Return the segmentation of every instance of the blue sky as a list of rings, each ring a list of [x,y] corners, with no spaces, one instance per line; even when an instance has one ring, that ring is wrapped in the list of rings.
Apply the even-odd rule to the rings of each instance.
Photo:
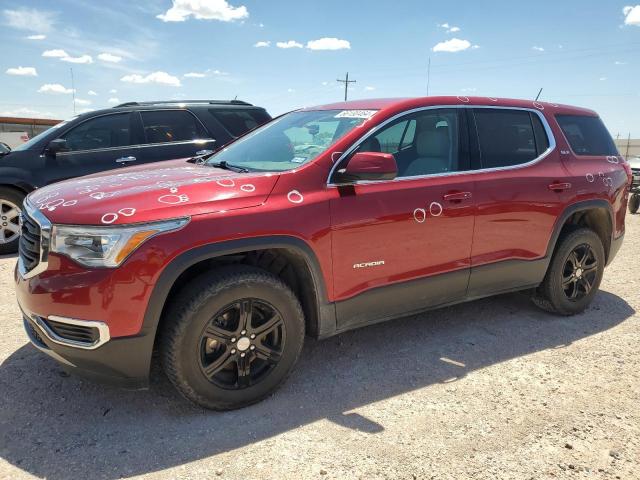
[[[350,88],[350,98],[420,96],[427,92],[427,61],[431,58],[430,94],[533,98],[543,86],[542,100],[591,107],[600,113],[613,135],[640,137],[640,5],[623,0],[579,1],[442,1],[398,0],[391,2],[368,0],[325,0],[318,2],[291,0],[114,0],[100,2],[85,0],[0,0],[0,115],[70,117],[73,113],[70,71],[73,67],[78,112],[134,100],[207,98],[239,98],[265,107],[274,115],[296,108],[342,100],[343,90],[336,80],[347,72],[358,82]]]

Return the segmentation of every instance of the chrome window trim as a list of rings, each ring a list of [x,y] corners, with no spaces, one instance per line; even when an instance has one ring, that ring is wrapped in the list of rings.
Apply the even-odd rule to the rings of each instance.
[[[339,158],[332,167],[327,178],[327,187],[337,187],[341,185],[362,185],[417,180],[421,179],[484,173],[490,172],[505,171],[526,168],[538,163],[552,153],[556,148],[556,143],[555,138],[546,118],[541,111],[534,108],[503,106],[483,105],[434,105],[432,106],[420,107],[402,112],[395,115],[373,127],[368,131],[348,149]],[[450,172],[403,177],[397,177],[391,180],[362,180],[345,184],[336,184],[331,182],[332,177],[339,164],[350,155],[366,140],[388,124],[404,116],[423,111],[433,110],[435,109],[495,109],[524,111],[534,113],[539,117],[547,135],[549,144],[548,148],[540,155],[534,159],[526,163],[510,166]]]
[[[110,340],[110,333],[108,325],[104,322],[98,321],[81,320],[53,315],[49,315],[47,319],[60,323],[97,329],[99,338],[95,341],[91,343],[82,342],[61,337],[52,330],[42,318],[36,315],[30,315],[29,317],[44,335],[52,342],[65,346],[87,350],[93,350],[98,348]]]
[[[40,256],[38,264],[32,269],[27,271],[21,256],[18,254],[18,271],[22,279],[29,279],[45,271],[48,267],[48,257],[50,246],[52,223],[40,211],[25,200],[24,205],[24,212],[40,226]]]
[[[212,138],[208,139],[200,139],[184,141],[170,142],[156,143],[148,144],[150,143],[118,147],[108,147],[99,149],[70,151],[66,152],[60,152],[55,155],[59,156],[67,156],[75,154],[81,154],[125,150],[130,150],[138,148],[144,148],[161,146],[176,145],[186,144],[203,145],[211,142],[215,142],[216,140]]]

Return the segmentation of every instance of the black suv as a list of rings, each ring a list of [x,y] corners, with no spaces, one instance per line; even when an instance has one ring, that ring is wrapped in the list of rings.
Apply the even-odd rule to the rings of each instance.
[[[19,231],[19,213],[26,194],[40,187],[62,180],[126,166],[194,156],[209,153],[259,125],[272,119],[265,109],[240,100],[223,101],[217,100],[187,100],[162,102],[128,102],[109,109],[98,110],[80,115],[69,121],[63,122],[40,134],[10,152],[0,153],[0,254],[17,252]]]

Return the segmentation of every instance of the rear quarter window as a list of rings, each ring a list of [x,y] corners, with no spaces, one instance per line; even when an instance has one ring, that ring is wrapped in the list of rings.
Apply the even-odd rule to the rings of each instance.
[[[618,152],[613,140],[600,118],[581,115],[557,115],[556,118],[562,130],[574,153],[581,156],[601,156],[608,155],[617,156]]]

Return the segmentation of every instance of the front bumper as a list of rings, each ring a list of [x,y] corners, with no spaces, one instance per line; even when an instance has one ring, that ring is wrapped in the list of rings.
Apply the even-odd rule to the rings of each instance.
[[[110,339],[96,348],[88,349],[65,345],[53,338],[43,322],[37,321],[38,317],[23,312],[23,321],[25,330],[32,344],[39,350],[55,359],[69,372],[89,379],[133,389],[148,387],[148,377],[153,339],[151,335],[145,335]]]

